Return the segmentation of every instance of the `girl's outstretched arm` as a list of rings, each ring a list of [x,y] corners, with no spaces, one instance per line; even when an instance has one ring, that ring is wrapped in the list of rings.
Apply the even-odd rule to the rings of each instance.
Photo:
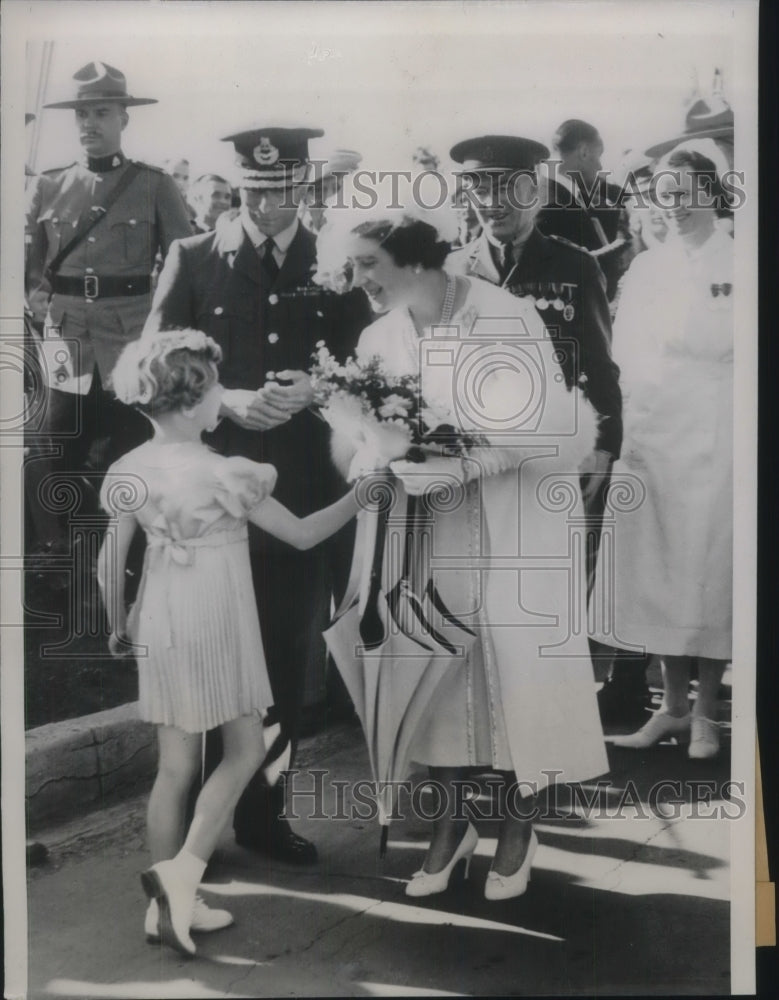
[[[333,534],[355,516],[360,508],[353,488],[350,492],[334,503],[303,518],[298,517],[273,498],[269,498],[259,505],[250,516],[252,523],[285,542],[301,550],[310,549]]]
[[[126,612],[124,599],[125,579],[125,569],[128,551],[138,525],[135,517],[125,514],[112,518],[109,522],[97,562],[97,576],[112,635],[111,652],[116,653],[114,638],[123,636],[126,628]]]

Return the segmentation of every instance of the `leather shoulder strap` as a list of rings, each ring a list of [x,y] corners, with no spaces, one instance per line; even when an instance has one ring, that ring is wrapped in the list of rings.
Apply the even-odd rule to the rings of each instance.
[[[131,162],[113,190],[101,205],[94,206],[89,216],[77,229],[73,236],[51,261],[46,269],[47,278],[51,279],[57,272],[62,263],[66,258],[84,239],[88,234],[106,214],[139,173],[141,168],[137,164]]]

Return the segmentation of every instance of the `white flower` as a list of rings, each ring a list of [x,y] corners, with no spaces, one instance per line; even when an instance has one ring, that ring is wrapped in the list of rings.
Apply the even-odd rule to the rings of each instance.
[[[379,415],[385,418],[397,417],[405,417],[412,406],[410,401],[396,394],[392,394],[386,398],[385,403],[378,408]]]
[[[454,423],[453,416],[448,409],[441,406],[437,407],[433,404],[425,407],[420,410],[420,418],[428,428],[434,429],[442,424],[450,424]]]

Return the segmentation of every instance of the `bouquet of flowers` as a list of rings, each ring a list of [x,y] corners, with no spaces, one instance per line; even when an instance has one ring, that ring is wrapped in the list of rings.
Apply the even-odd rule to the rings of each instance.
[[[379,356],[363,362],[351,357],[342,365],[331,354],[321,340],[316,347],[310,372],[315,404],[321,415],[335,431],[350,440],[356,449],[348,474],[349,481],[401,458],[416,462],[425,462],[428,455],[463,457],[474,447],[482,443],[478,436],[465,434],[453,425],[454,416],[440,405],[423,400],[419,374],[388,375]]]

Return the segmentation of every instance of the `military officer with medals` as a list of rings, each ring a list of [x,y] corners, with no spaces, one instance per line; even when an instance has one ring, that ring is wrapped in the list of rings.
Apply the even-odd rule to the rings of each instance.
[[[340,297],[312,283],[317,239],[298,219],[309,175],[309,140],[324,134],[320,129],[266,127],[231,135],[240,172],[241,211],[211,232],[174,242],[159,278],[147,330],[194,326],[212,336],[222,348],[223,419],[211,442],[222,452],[273,464],[279,472],[275,496],[298,515],[306,515],[343,493],[345,486],[330,462],[328,426],[307,409],[313,397],[305,371],[317,342],[323,340],[335,355],[351,354],[362,329],[371,321],[369,305],[359,291]],[[270,753],[274,758],[282,747],[285,766],[294,757],[306,681],[315,663],[324,678],[324,646],[320,633],[327,623],[333,582],[333,550],[323,545],[309,552],[296,552],[250,526],[250,551],[265,653],[281,733]],[[282,815],[285,805],[283,781],[274,785],[259,771],[235,809],[234,829],[239,845],[289,861],[309,864],[317,859],[315,846],[295,833]]]
[[[53,471],[81,471],[87,463],[101,471],[120,453],[138,443],[148,432],[145,420],[106,391],[111,371],[125,345],[139,336],[151,304],[151,276],[157,253],[165,254],[173,241],[191,232],[187,210],[174,182],[159,169],[128,159],[121,149],[121,135],[129,121],[127,108],[156,103],[154,99],[131,97],[122,72],[101,62],[91,62],[74,74],[75,95],[44,107],[73,110],[84,159],[64,168],[45,171],[28,185],[26,209],[26,288],[35,326],[43,333],[40,347],[47,392],[44,423],[38,429],[65,452],[57,460],[41,458],[33,447],[27,467],[29,493],[40,509],[36,518],[42,549],[52,551],[62,544],[63,517],[37,502],[40,482]],[[67,436],[78,428],[77,439]]]
[[[602,271],[589,253],[561,238],[544,236],[533,222],[538,205],[538,191],[535,176],[536,165],[549,155],[545,146],[527,139],[502,136],[487,136],[459,142],[449,153],[454,161],[462,165],[460,173],[470,177],[477,212],[484,232],[468,246],[454,251],[448,259],[447,268],[460,273],[474,275],[506,288],[514,295],[531,299],[553,337],[575,342],[577,358],[567,352],[562,363],[568,385],[578,384],[600,416],[598,438],[584,472],[590,477],[585,487],[585,500],[590,500],[597,491],[612,461],[619,456],[622,436],[621,403],[618,368],[611,358],[611,326]],[[509,194],[507,184],[515,185]]]
[[[592,451],[579,469],[588,524],[587,577],[592,586],[609,471],[614,460],[619,457],[622,439],[622,403],[618,368],[611,356],[611,325],[604,275],[594,258],[585,250],[561,238],[545,236],[534,223],[539,203],[536,168],[550,153],[544,145],[525,138],[506,136],[485,136],[462,141],[452,148],[449,156],[460,165],[464,191],[470,189],[483,231],[475,241],[449,254],[447,270],[483,278],[533,302],[552,337],[561,341],[561,367],[568,386],[581,389],[600,417],[597,437]],[[576,350],[564,349],[567,341]]]

